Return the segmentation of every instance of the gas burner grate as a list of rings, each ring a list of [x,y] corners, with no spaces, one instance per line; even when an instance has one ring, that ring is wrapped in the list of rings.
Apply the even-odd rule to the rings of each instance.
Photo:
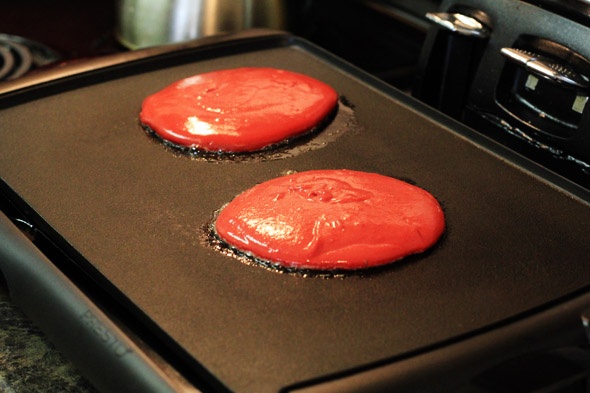
[[[59,60],[60,56],[54,51],[41,43],[18,36],[5,34],[0,34],[0,81],[16,79],[24,75],[28,72],[36,68],[50,64]]]

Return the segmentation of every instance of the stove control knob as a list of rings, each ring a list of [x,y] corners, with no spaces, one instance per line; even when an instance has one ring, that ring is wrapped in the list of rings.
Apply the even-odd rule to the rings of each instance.
[[[590,82],[588,78],[575,70],[571,67],[554,60],[531,52],[519,49],[505,47],[501,49],[501,53],[506,59],[522,66],[528,71],[538,76],[569,88],[584,90],[590,89]]]
[[[475,18],[459,13],[444,13],[426,13],[426,18],[441,27],[461,35],[480,38],[488,38],[491,32],[489,28]]]

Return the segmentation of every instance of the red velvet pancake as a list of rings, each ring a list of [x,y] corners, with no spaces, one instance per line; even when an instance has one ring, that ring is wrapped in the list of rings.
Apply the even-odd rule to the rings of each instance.
[[[308,76],[284,70],[269,68],[239,68],[211,72],[197,75],[178,81],[145,99],[140,114],[140,122],[165,140],[184,147],[189,147],[211,152],[253,152],[284,142],[313,130],[335,110],[338,98],[337,94],[329,85]]]
[[[411,254],[423,252],[437,242],[445,228],[443,211],[435,198],[425,190],[396,179],[378,174],[346,170],[314,170],[281,177],[259,184],[239,195],[221,210],[214,224],[215,231],[224,242],[248,255],[285,268],[308,269],[325,271],[362,269],[390,263]]]

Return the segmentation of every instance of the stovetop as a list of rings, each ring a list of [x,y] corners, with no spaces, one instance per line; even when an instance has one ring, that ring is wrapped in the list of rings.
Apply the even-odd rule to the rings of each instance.
[[[40,68],[47,67],[58,62],[61,58],[59,54],[44,44],[18,36],[6,34],[0,34],[0,81],[5,80],[12,80],[23,76],[31,72]]]

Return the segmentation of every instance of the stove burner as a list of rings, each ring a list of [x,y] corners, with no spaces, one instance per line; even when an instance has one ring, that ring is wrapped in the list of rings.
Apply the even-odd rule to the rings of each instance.
[[[40,43],[18,36],[4,34],[0,34],[0,81],[16,79],[24,75],[31,70],[55,62],[61,58],[55,51]]]

